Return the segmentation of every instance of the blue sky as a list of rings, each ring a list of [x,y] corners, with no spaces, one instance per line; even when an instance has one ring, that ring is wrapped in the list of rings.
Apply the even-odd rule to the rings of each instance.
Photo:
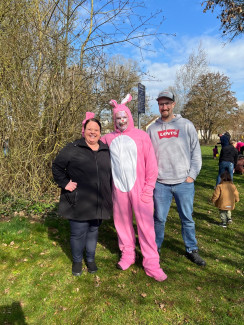
[[[193,50],[197,51],[197,49],[200,43],[207,55],[210,69],[215,72],[219,71],[229,77],[232,84],[232,91],[234,91],[239,104],[244,103],[244,40],[243,36],[230,42],[222,38],[222,32],[219,30],[220,22],[217,18],[217,12],[211,13],[212,12],[203,13],[203,8],[200,1],[194,0],[148,0],[146,3],[149,9],[142,9],[141,13],[154,11],[158,9],[162,9],[161,19],[163,15],[165,19],[158,30],[163,33],[176,34],[176,36],[161,36],[161,43],[156,39],[151,40],[150,51],[146,51],[140,52],[139,49],[126,47],[126,51],[122,50],[121,54],[131,58],[137,61],[144,71],[146,71],[155,79],[150,81],[145,77],[143,83],[146,87],[146,93],[152,100],[150,101],[152,110],[156,114],[158,111],[155,100],[156,96],[161,90],[173,85],[176,73],[180,66],[185,64]],[[159,25],[160,18],[155,22],[155,26]]]

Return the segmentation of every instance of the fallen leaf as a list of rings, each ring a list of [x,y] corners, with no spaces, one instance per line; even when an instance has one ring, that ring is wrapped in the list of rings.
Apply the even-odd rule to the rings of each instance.
[[[118,287],[121,288],[125,288],[125,284],[119,284]]]
[[[96,284],[95,285],[96,287],[100,286],[101,282],[100,278],[98,278],[100,277],[96,275],[95,280]]]
[[[56,234],[58,231],[58,229],[54,228],[48,228],[48,231],[54,234]]]
[[[147,295],[146,293],[141,293],[141,295],[144,299]]]

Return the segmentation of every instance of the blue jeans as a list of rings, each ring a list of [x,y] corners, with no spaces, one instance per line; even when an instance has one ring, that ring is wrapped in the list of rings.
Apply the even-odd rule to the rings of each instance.
[[[86,256],[87,262],[93,262],[95,258],[95,253],[98,237],[98,229],[102,222],[102,220],[94,219],[96,220],[79,221],[73,220],[69,220],[70,224],[70,240],[73,262],[81,262],[83,258],[83,251],[86,247]]]
[[[230,162],[226,161],[221,161],[219,164],[219,172],[216,182],[216,187],[219,183],[220,185],[221,179],[221,174],[225,172],[226,169],[230,174],[232,180],[233,182],[233,176],[234,164]]]
[[[182,237],[184,241],[187,253],[198,248],[197,245],[197,241],[195,237],[195,224],[192,217],[194,196],[195,191],[194,186],[194,182],[190,183],[185,182],[178,184],[172,185],[164,184],[157,182],[154,191],[154,218],[156,239],[156,243],[159,251],[163,242],[164,238],[165,225],[173,197],[174,197],[181,222],[181,227]]]

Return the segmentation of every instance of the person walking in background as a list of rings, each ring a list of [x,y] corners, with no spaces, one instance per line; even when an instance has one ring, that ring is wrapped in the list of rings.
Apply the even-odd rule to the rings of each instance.
[[[231,210],[234,210],[236,201],[237,202],[239,202],[239,194],[235,185],[233,184],[230,173],[226,170],[221,175],[221,181],[220,183],[216,188],[214,192],[212,197],[212,201],[215,205],[215,206],[219,208],[220,217],[222,221],[221,226],[225,228],[227,227],[227,224],[232,222],[231,215]]]
[[[240,141],[239,140],[236,144],[236,148],[238,151],[238,155],[243,155],[244,147],[244,143]]]
[[[220,143],[222,148],[230,144],[230,140],[231,136],[230,136],[229,132],[226,131],[224,134],[219,134],[220,140],[220,142],[218,142],[219,145]]]
[[[195,230],[195,224],[193,219],[194,181],[199,173],[202,165],[201,151],[197,133],[193,124],[188,120],[178,114],[174,115],[173,110],[175,106],[175,96],[171,91],[165,90],[159,94],[157,99],[161,116],[149,127],[147,131],[150,137],[155,151],[159,169],[158,176],[154,192],[154,217],[156,237],[156,241],[159,252],[164,239],[165,225],[173,196],[175,200],[181,221],[182,229],[182,236],[185,244],[186,252],[186,257],[198,265],[205,266],[206,262],[199,256]]]
[[[236,148],[234,146],[232,141],[229,145],[222,147],[219,158],[219,170],[216,182],[216,186],[220,183],[221,179],[221,174],[227,169],[230,174],[232,182],[233,180],[233,175],[235,167],[237,163],[238,156],[238,152]]]
[[[130,111],[126,104],[131,101],[132,97],[129,93],[124,100],[119,105],[114,99],[109,102],[114,107],[113,112],[115,131],[102,137],[102,141],[108,144],[110,150],[112,167],[113,183],[113,212],[114,222],[118,237],[119,248],[122,254],[120,260],[117,264],[118,269],[125,270],[135,263],[136,255],[135,251],[136,243],[135,232],[133,226],[133,209],[137,225],[139,242],[143,258],[143,266],[146,274],[158,281],[164,281],[167,277],[160,267],[158,253],[155,238],[153,215],[153,191],[158,173],[157,164],[154,151],[149,137],[147,133],[134,127],[133,119]]]
[[[218,152],[218,148],[216,144],[215,147],[213,149],[213,158],[216,159]]]
[[[82,138],[70,143],[60,151],[53,163],[52,168],[54,179],[61,189],[59,209],[59,214],[70,221],[70,241],[73,261],[72,268],[72,275],[79,276],[82,272],[82,268],[83,250],[86,249],[86,260],[89,273],[93,273],[97,271],[97,267],[95,261],[95,253],[98,237],[98,229],[101,224],[103,219],[109,219],[112,214],[112,179],[110,157],[108,146],[99,140],[101,135],[101,125],[99,121],[94,118],[94,113],[86,112],[86,118],[83,122]]]

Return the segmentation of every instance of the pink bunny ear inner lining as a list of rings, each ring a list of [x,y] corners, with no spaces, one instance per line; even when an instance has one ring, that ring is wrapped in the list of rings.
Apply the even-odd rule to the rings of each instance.
[[[109,104],[114,107],[116,107],[118,105],[116,101],[117,100],[112,100],[114,99],[110,100]]]

